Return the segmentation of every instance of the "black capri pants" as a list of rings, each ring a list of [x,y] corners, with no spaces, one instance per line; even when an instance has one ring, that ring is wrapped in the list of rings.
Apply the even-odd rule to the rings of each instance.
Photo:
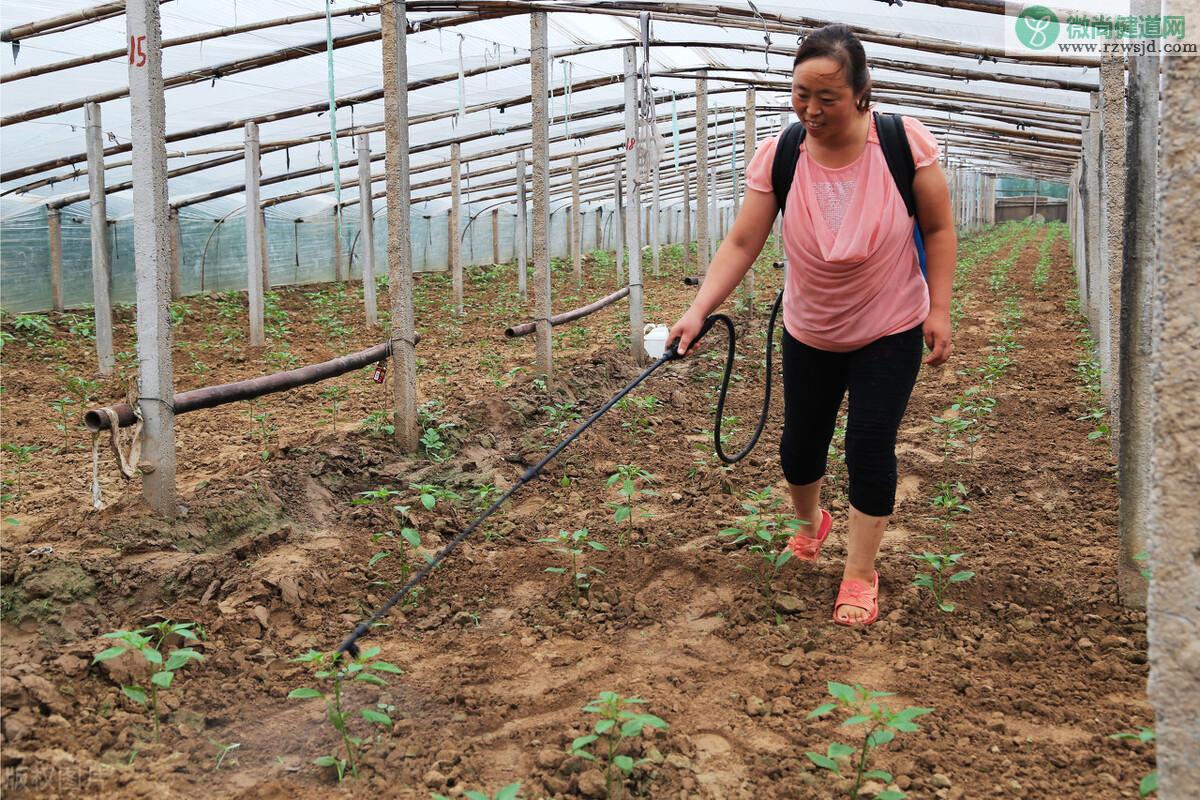
[[[806,485],[825,476],[828,451],[844,394],[849,390],[845,453],[849,479],[849,500],[853,507],[870,516],[890,516],[894,508],[897,477],[895,450],[896,437],[920,367],[923,350],[922,325],[885,337],[852,352],[829,352],[799,342],[783,330],[783,360],[785,419],[780,448],[781,466],[789,484]]]

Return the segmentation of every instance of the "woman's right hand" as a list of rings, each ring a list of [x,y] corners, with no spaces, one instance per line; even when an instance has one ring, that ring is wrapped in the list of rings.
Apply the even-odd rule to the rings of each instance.
[[[705,322],[705,316],[694,305],[670,328],[667,338],[668,343],[679,340],[677,351],[680,357],[686,356]]]

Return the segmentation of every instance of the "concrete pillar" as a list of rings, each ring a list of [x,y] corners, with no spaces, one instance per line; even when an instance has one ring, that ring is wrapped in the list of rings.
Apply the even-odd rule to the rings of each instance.
[[[710,232],[707,238],[708,249],[704,272],[706,275],[708,263],[714,258],[720,233],[719,226],[717,187],[716,166],[715,162],[710,162],[708,172],[708,207],[706,211]]]
[[[90,209],[91,252],[95,334],[99,375],[110,376],[114,367],[113,330],[111,300],[111,258],[108,241],[102,130],[100,105],[88,102],[85,107],[85,123]],[[178,220],[176,215],[176,230],[178,230]]]
[[[261,265],[264,293],[270,291],[271,287],[269,255],[267,240],[267,233],[265,209],[260,208],[259,213],[259,239],[261,254]]]
[[[492,264],[500,264],[499,237],[499,208],[493,208],[491,214],[491,231],[492,253]]]
[[[64,296],[62,272],[62,246],[61,223],[61,211],[59,207],[52,206],[47,209],[51,293],[53,310],[58,311],[64,310]]]
[[[1101,313],[1102,325],[1098,334],[1100,363],[1102,367],[1101,380],[1110,414],[1111,442],[1115,455],[1119,445],[1120,391],[1117,379],[1119,369],[1121,303],[1120,299],[1123,256],[1123,222],[1125,210],[1126,118],[1125,103],[1126,85],[1126,69],[1123,57],[1101,56],[1101,104],[1102,216],[1102,256],[1105,270],[1104,305]]]
[[[450,148],[451,204],[448,217],[448,255],[453,287],[453,302],[456,311],[460,316],[464,314],[463,281],[463,271],[461,253],[460,224],[461,202],[461,177],[460,146],[458,142],[452,142]]]
[[[413,285],[410,207],[411,181],[409,160],[408,85],[406,34],[406,4],[401,0],[382,0],[381,17],[385,104],[384,127],[386,151],[389,290],[391,305],[391,328],[394,422],[396,443],[402,451],[414,452],[418,449],[420,432],[417,417],[417,402],[414,310],[412,300]]]
[[[1086,260],[1086,277],[1083,296],[1084,306],[1092,333],[1099,339],[1099,297],[1101,289],[1101,244],[1102,236],[1101,193],[1102,189],[1099,97],[1097,92],[1092,94],[1092,110],[1086,122],[1087,127],[1083,137],[1084,193]]]
[[[641,260],[641,227],[639,218],[641,209],[640,190],[636,148],[627,148],[625,155],[625,170],[627,178],[626,205],[631,218],[626,230],[629,264],[629,303],[631,350],[634,363],[640,365],[647,361],[643,340],[643,294]],[[635,141],[637,136],[637,79],[636,52],[633,46],[624,47],[625,135],[627,141]]]
[[[167,173],[165,146],[165,107],[161,57],[161,31],[158,0],[129,0],[126,4],[127,41],[137,43],[136,52],[146,54],[128,63],[128,74],[132,151],[132,189],[137,310],[136,321],[139,370],[139,404],[143,419],[141,463],[144,496],[156,514],[172,520],[176,514],[176,478],[172,336],[169,314],[170,284]]]
[[[595,208],[594,223],[594,249],[603,249],[602,233],[603,217],[603,209],[600,205]]]
[[[654,277],[659,277],[661,273],[660,268],[660,252],[662,244],[660,236],[661,199],[660,184],[660,161],[656,161],[653,165],[652,179],[651,222],[650,239],[652,250],[652,273]]]
[[[622,208],[622,174],[623,162],[618,159],[614,161],[615,170],[614,191],[613,240],[615,252],[615,263],[618,285],[621,286],[625,285],[624,255],[625,249],[625,241]]]
[[[691,178],[690,169],[684,168],[682,190],[683,194],[682,209],[682,220],[683,264],[685,268],[691,263],[692,232],[691,185]]]
[[[359,249],[362,270],[365,316],[367,327],[375,327],[378,323],[373,239],[373,200],[371,190],[370,146],[368,134],[357,134],[356,139],[360,216]]]
[[[571,250],[573,262],[573,269],[577,289],[582,288],[582,210],[580,197],[579,174],[579,163],[577,155],[573,155],[571,161],[572,193],[572,201],[570,213],[570,222]]]
[[[744,120],[744,142],[743,173],[747,169],[756,151],[757,130],[756,125],[756,90],[752,87],[746,90],[746,112]],[[749,310],[752,315],[754,311],[753,299],[755,296],[755,272],[752,264],[743,281],[743,287],[746,297]],[[735,186],[735,192],[739,191]]]
[[[695,120],[696,142],[696,195],[697,203],[696,226],[697,248],[697,274],[704,275],[707,271],[709,252],[709,198],[708,183],[709,177],[708,160],[708,123],[706,71],[701,71],[701,77],[696,80],[696,113]]]
[[[264,295],[260,222],[260,144],[257,124],[249,121],[245,126],[245,222],[247,277],[249,316],[249,345],[254,348],[265,346],[264,324]]]
[[[514,248],[516,252],[518,280],[518,293],[523,300],[528,298],[527,250],[528,246],[528,227],[526,185],[526,170],[524,152],[518,154],[516,165],[517,197],[517,215],[515,223],[514,240]]]
[[[344,282],[348,280],[349,274],[348,266],[344,262],[343,251],[341,217],[341,207],[336,205],[332,208],[332,220],[334,263],[334,273],[333,277],[336,282]]]
[[[1180,55],[1162,59],[1162,110],[1158,180],[1159,257],[1151,311],[1153,322],[1150,405],[1151,439],[1149,566],[1152,573],[1148,601],[1149,674],[1148,697],[1156,712],[1158,800],[1183,800],[1195,797],[1200,780],[1200,616],[1200,463],[1200,435],[1196,414],[1200,388],[1200,284],[1197,280],[1196,252],[1200,252],[1200,228],[1195,221],[1196,200],[1200,195],[1200,172],[1196,167],[1196,143],[1200,133],[1200,59]],[[1200,19],[1200,0],[1166,0],[1164,14]]]
[[[548,124],[547,65],[547,12],[538,11],[530,14],[531,127],[532,197],[532,249],[534,272],[534,304],[536,363],[538,372],[549,385],[553,378],[551,314],[551,275],[548,234],[549,216]]]

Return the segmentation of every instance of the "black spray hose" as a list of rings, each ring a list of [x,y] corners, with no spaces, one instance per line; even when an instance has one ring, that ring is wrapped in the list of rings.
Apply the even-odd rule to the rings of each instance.
[[[475,520],[433,556],[421,570],[411,576],[408,581],[366,620],[358,624],[337,649],[337,654],[346,653],[355,658],[359,656],[357,641],[379,622],[404,597],[491,515],[523,486],[534,478],[556,457],[588,428],[624,397],[665,363],[679,358],[677,339],[670,343],[662,356],[610,399],[536,464],[526,470],[517,482],[495,501]],[[769,408],[771,385],[771,370],[774,328],[782,297],[781,291],[776,299],[769,322],[766,361],[767,373],[764,405],[757,428],[748,445],[733,457],[726,456],[721,446],[720,435],[721,420],[734,358],[735,334],[732,320],[724,314],[709,315],[693,343],[698,342],[719,321],[724,323],[729,333],[726,365],[719,393],[714,431],[714,441],[718,455],[725,463],[733,464],[745,457],[754,447],[764,428]]]

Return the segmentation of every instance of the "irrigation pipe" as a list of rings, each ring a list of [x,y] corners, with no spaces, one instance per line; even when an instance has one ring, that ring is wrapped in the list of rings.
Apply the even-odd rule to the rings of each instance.
[[[399,601],[403,598],[514,494],[540,474],[545,467],[595,422],[635,388],[666,363],[681,358],[677,349],[679,342],[677,338],[669,344],[663,355],[618,392],[535,465],[527,469],[515,483],[477,518],[439,551],[395,593],[366,620],[358,624],[336,650],[337,654],[347,653],[354,658],[360,657],[357,641],[382,620]],[[720,431],[726,397],[735,355],[736,335],[732,320],[724,314],[709,315],[692,344],[693,348],[719,321],[726,327],[728,334],[726,362],[718,396],[714,429],[714,444],[718,457],[727,464],[737,463],[752,451],[764,429],[770,406],[774,330],[783,297],[782,290],[777,295],[769,321],[766,349],[766,383],[763,406],[757,426],[748,444],[737,454],[728,457],[722,446]]]
[[[192,390],[175,394],[172,403],[175,415],[254,398],[322,381],[380,361],[391,354],[392,344],[391,340],[373,347],[316,364],[245,380]],[[114,412],[119,427],[127,427],[138,421],[133,408],[128,402],[116,404],[110,407],[90,410],[84,416],[84,424],[92,434],[111,428],[111,417],[108,412]],[[414,335],[414,344],[419,343],[420,333]]]
[[[626,286],[588,305],[550,317],[551,327],[556,327],[576,320],[598,311],[627,296],[630,288]],[[505,329],[505,336],[509,338],[524,336],[533,333],[536,327],[536,322],[527,322],[514,325]]]

